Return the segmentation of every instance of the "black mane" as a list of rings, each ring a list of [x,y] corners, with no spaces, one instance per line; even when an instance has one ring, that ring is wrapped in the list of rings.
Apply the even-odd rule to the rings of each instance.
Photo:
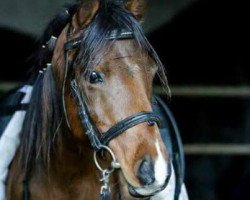
[[[151,45],[148,41],[143,32],[141,25],[130,12],[125,9],[120,1],[112,2],[114,1],[105,0],[107,1],[101,1],[99,10],[91,24],[88,26],[87,30],[83,32],[82,36],[83,38],[81,46],[76,62],[78,64],[80,64],[85,72],[89,72],[95,67],[96,59],[99,59],[101,55],[103,55],[110,45],[112,45],[107,38],[113,30],[127,30],[133,32],[135,41],[137,42],[139,48],[144,51],[147,52],[150,57],[155,60],[159,68],[158,75],[164,86],[167,86],[167,79],[164,70],[164,68],[157,54]]]
[[[79,3],[75,3],[66,5],[59,14],[58,14],[50,21],[38,43],[38,49],[31,57],[32,62],[34,63],[32,67],[30,79],[28,83],[33,85],[33,90],[30,102],[30,105],[27,111],[21,135],[20,155],[20,164],[27,172],[37,161],[46,165],[49,163],[50,155],[56,142],[56,133],[60,131],[59,128],[62,118],[60,104],[61,106],[61,100],[57,91],[55,81],[51,67],[45,66],[52,61],[53,50],[44,47],[49,40],[51,36],[58,37],[61,32],[70,21]],[[44,69],[45,67],[47,72],[38,73]]]

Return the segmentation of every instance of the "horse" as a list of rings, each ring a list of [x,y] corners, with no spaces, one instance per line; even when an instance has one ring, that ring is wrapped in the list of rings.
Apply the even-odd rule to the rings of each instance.
[[[21,105],[13,123],[15,130],[12,134],[20,135],[15,145],[17,149],[13,151],[13,158],[9,167],[6,184],[6,196],[7,200],[82,199],[88,200],[99,199],[124,199],[128,200],[137,199],[150,199],[154,200],[179,199],[179,195],[169,195],[168,185],[175,180],[174,168],[169,150],[162,138],[160,131],[161,117],[153,110],[152,101],[154,77],[157,73],[163,84],[168,88],[165,70],[157,54],[144,35],[141,26],[145,12],[145,2],[141,0],[120,1],[110,0],[82,0],[68,6],[52,20],[45,31],[38,52],[34,54],[37,59],[31,79],[24,87],[20,87],[18,91],[23,93]]]

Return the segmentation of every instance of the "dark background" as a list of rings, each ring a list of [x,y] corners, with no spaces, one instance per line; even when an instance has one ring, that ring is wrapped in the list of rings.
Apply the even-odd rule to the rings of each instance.
[[[171,17],[168,21],[147,33],[148,38],[158,53],[167,70],[170,87],[179,86],[248,86],[250,81],[249,56],[249,8],[246,1],[240,0],[236,1],[228,0],[196,0]],[[205,144],[216,143],[225,143],[250,144],[250,103],[249,98],[229,97],[201,97],[173,96],[170,100],[166,100],[174,115],[179,126],[184,144],[190,144],[201,143]],[[233,200],[248,199],[250,180],[250,165],[249,156],[221,155],[194,155],[186,154],[186,183],[190,200]],[[35,49],[37,36],[33,34],[28,34],[3,26],[0,31],[1,52],[0,56],[1,60],[0,81],[23,81],[29,65],[28,58]]]
[[[156,49],[167,68],[170,85],[182,85],[186,86],[191,85],[216,86],[244,86],[249,85],[250,80],[249,45],[249,31],[248,26],[250,17],[248,7],[246,1],[233,1],[201,0],[195,2],[184,10],[172,20],[154,32],[149,34],[150,41]],[[250,142],[250,103],[249,98],[221,98],[202,97],[198,98],[173,96],[169,104],[175,116],[181,132],[184,144],[201,143],[232,143],[245,144]],[[245,156],[215,155],[186,155],[186,182],[189,194],[191,200],[232,200],[249,199],[250,171],[250,164],[249,157]]]

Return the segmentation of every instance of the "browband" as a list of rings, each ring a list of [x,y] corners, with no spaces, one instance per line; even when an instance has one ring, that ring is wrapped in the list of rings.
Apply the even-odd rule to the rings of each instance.
[[[132,31],[124,29],[115,29],[109,32],[108,33],[106,37],[107,40],[124,39],[130,39],[134,37],[134,33]],[[80,45],[83,38],[83,36],[82,36],[75,38],[66,42],[64,46],[64,50],[67,51],[71,49],[74,49],[79,48]]]
[[[131,31],[127,29],[115,29],[111,31],[110,31],[106,37],[106,39],[110,40],[119,39],[129,39],[134,38],[134,33]]]

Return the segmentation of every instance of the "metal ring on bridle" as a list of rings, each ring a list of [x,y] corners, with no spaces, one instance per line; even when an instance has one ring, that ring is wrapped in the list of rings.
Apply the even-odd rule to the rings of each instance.
[[[120,167],[120,165],[118,161],[117,161],[113,152],[108,146],[103,145],[99,146],[102,148],[100,149],[104,149],[108,151],[112,158],[111,167],[108,172],[111,173],[115,170],[113,169],[119,169]],[[97,153],[98,152],[94,151],[94,161],[98,169],[102,172],[106,170],[108,169],[103,169],[100,165],[97,159]]]

